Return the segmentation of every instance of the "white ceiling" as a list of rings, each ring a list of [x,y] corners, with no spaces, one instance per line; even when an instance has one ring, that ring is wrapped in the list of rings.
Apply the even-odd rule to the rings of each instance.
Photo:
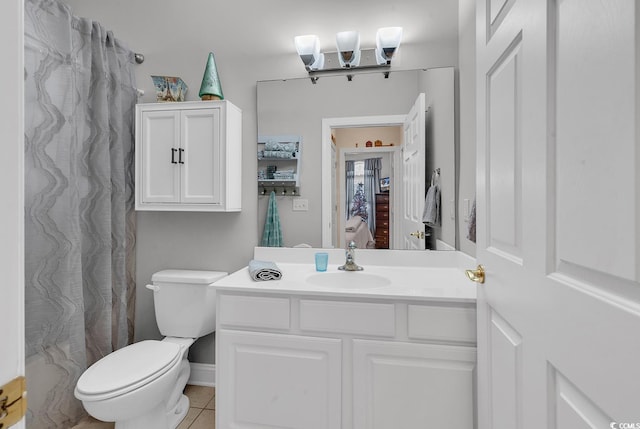
[[[261,1],[239,0],[221,6],[227,10],[221,12],[222,19],[214,19],[214,26],[226,28],[240,46],[252,47],[264,54],[277,56],[290,53],[294,49],[293,40],[294,36],[304,34],[317,34],[320,38],[323,51],[335,51],[335,34],[340,31],[351,30],[359,30],[362,48],[375,47],[375,32],[379,27],[396,26],[403,26],[403,44],[422,43],[457,37],[458,15],[458,2],[454,0],[397,0],[393,1],[373,0],[265,0]],[[239,22],[242,32],[237,32]]]
[[[293,38],[298,35],[313,34],[319,35],[323,52],[336,51],[335,34],[340,31],[359,30],[362,49],[374,48],[376,30],[381,27],[403,26],[403,40],[393,64],[399,69],[422,68],[455,65],[458,54],[449,48],[457,45],[458,29],[458,0],[233,0],[229,1],[191,0],[180,2],[169,0],[63,0],[70,5],[75,14],[92,18],[100,22],[135,51],[145,54],[145,64],[136,69],[141,74],[157,74],[178,75],[193,81],[200,79],[203,52],[214,52],[222,73],[245,73],[246,80],[259,80],[307,75],[296,53]],[[232,72],[224,69],[233,65]]]

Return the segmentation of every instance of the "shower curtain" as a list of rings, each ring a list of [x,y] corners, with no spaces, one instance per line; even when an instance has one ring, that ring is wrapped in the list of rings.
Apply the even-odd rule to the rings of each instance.
[[[78,378],[89,365],[109,353],[130,343],[133,339],[135,220],[133,197],[133,123],[136,98],[133,54],[98,23],[73,16],[67,6],[55,0],[25,0],[25,270],[26,320],[25,331],[29,401],[27,428],[70,428],[85,414],[79,401],[74,398],[73,391]]]

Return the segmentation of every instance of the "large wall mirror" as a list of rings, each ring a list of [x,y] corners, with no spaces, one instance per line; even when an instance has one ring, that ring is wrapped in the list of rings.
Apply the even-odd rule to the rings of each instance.
[[[267,140],[272,136],[294,136],[298,138],[296,170],[299,187],[295,189],[266,183],[258,189],[259,233],[263,231],[270,192],[275,191],[284,244],[289,247],[306,244],[316,247],[344,247],[345,241],[354,239],[360,247],[376,248],[454,250],[456,241],[455,207],[456,193],[454,68],[447,67],[425,70],[391,71],[388,77],[379,72],[355,74],[350,81],[345,75],[322,76],[313,84],[310,78],[264,81],[257,82],[257,114],[259,140]],[[437,185],[439,192],[439,216],[435,223],[423,223],[424,206],[430,204],[426,194],[432,183]],[[357,214],[366,220],[363,227],[353,218]]]

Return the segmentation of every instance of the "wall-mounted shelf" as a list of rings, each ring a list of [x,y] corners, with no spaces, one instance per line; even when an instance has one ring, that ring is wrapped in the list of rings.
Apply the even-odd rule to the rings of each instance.
[[[259,135],[258,140],[257,151],[258,167],[257,178],[259,195],[269,195],[271,191],[275,191],[277,195],[300,196],[299,190],[301,137],[297,135]]]

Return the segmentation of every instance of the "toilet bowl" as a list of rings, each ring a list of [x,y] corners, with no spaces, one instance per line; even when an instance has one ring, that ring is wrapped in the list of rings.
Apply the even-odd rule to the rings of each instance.
[[[153,284],[146,287],[154,291],[154,304],[160,332],[168,336],[161,341],[145,340],[120,349],[104,357],[87,369],[78,380],[74,393],[90,415],[102,421],[115,422],[115,429],[175,429],[187,413],[189,406],[189,399],[182,393],[190,375],[190,367],[187,358],[189,346],[198,338],[215,330],[215,294],[211,285],[228,273],[212,271],[167,270],[156,273],[152,278]]]

